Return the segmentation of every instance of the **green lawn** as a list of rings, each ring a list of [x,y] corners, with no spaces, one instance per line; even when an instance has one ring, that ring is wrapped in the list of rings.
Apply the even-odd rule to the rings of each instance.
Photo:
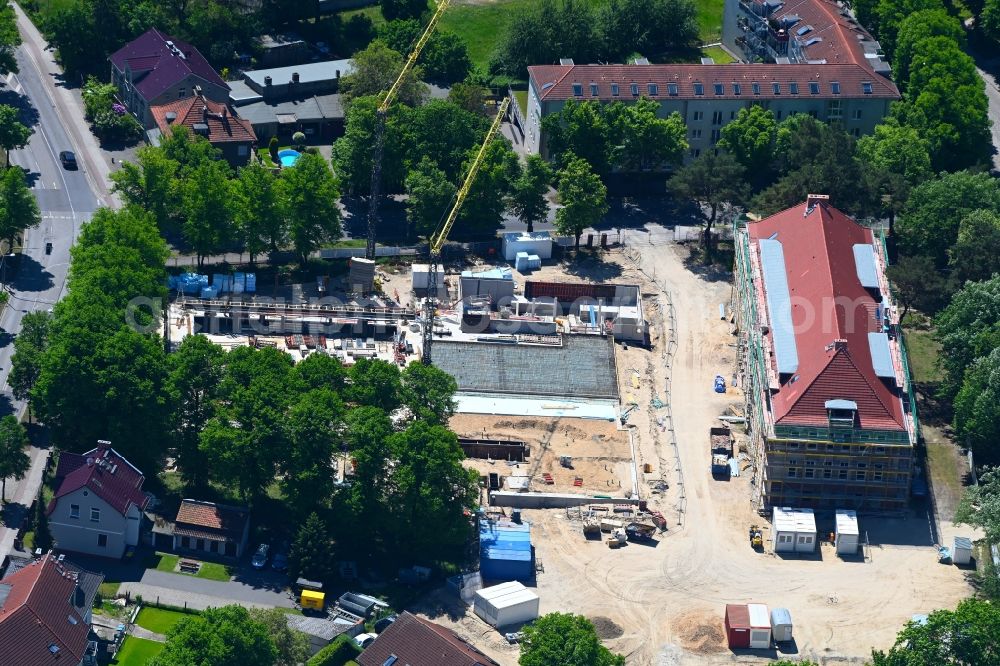
[[[147,568],[153,568],[157,570],[180,575],[191,575],[181,573],[176,570],[180,557],[176,555],[158,552],[155,553],[147,564]],[[231,573],[228,566],[212,562],[203,562],[200,569],[196,577],[211,580],[221,581],[225,582],[231,580]]]
[[[118,592],[121,582],[111,582],[106,581],[99,586],[99,593],[103,599],[108,600],[114,599]]]
[[[697,0],[696,4],[697,8],[697,14],[700,36],[703,43],[718,42],[721,36],[721,30],[724,2],[724,0]]]
[[[931,329],[907,327],[905,331],[905,341],[907,348],[913,380],[919,384],[931,384],[939,382],[943,379],[943,374],[938,362],[940,351],[940,345],[934,337]]]
[[[192,614],[171,610],[147,606],[143,606],[136,620],[136,624],[155,633],[164,634],[175,625],[179,622]]]
[[[716,46],[708,47],[702,49],[703,56],[713,58],[716,64],[726,64],[735,62],[735,59],[726,51],[720,47]]]
[[[515,90],[514,93],[515,98],[521,110],[522,113],[526,118],[527,114],[527,108],[528,90]]]
[[[149,661],[160,653],[164,644],[148,640],[134,637],[128,637],[125,641],[114,662],[120,666],[145,666]]]

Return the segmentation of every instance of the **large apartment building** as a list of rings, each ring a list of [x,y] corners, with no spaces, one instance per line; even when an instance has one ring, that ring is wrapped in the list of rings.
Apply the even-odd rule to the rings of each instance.
[[[855,22],[841,5],[827,0],[800,0],[790,9],[778,0],[740,2],[728,0],[724,32],[731,49],[745,57],[746,63],[714,64],[708,58],[701,64],[577,64],[565,59],[561,64],[529,66],[527,111],[524,121],[526,150],[548,156],[541,119],[560,110],[568,101],[629,102],[645,97],[659,102],[662,118],[678,111],[688,126],[689,160],[716,146],[723,126],[735,119],[740,109],[756,104],[771,110],[779,120],[801,112],[827,122],[835,122],[856,137],[872,132],[900,96],[877,42]],[[766,39],[755,39],[756,32],[742,28],[753,25],[780,26],[782,40],[768,51]],[[750,50],[750,42],[761,48]]]
[[[825,197],[811,196],[808,202],[735,229],[736,249],[735,308],[739,333],[740,370],[751,450],[755,465],[755,502],[760,511],[779,506],[895,513],[905,509],[909,498],[917,424],[906,352],[900,336],[898,313],[885,275],[885,254],[882,239],[829,204]]]

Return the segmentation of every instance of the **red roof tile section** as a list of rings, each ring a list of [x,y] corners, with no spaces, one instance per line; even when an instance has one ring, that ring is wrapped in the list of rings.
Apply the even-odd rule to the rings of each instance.
[[[881,330],[874,317],[878,304],[873,295],[860,284],[853,249],[854,244],[873,244],[873,233],[832,206],[820,201],[810,212],[804,203],[747,226],[751,243],[773,238],[782,244],[788,284],[796,346],[799,362],[795,381],[785,381],[771,399],[775,424],[828,426],[826,401],[840,399],[853,401],[857,404],[860,427],[869,429],[906,430],[902,404],[892,381],[879,378],[875,373],[867,333]],[[846,344],[835,345],[835,340],[845,340]]]
[[[133,72],[133,84],[146,100],[152,100],[169,88],[192,73],[208,82],[228,90],[229,86],[225,82],[196,48],[188,43],[166,35],[152,28],[114,53],[109,58],[116,69],[125,73],[127,67]]]
[[[72,603],[77,584],[74,574],[63,567],[49,554],[2,580],[0,585],[10,586],[9,592],[0,609],[0,663],[21,666],[46,666],[60,664],[79,664],[83,658],[88,641],[89,627]]]
[[[197,95],[162,105],[152,106],[150,110],[160,131],[165,135],[175,127],[182,125],[192,130],[195,124],[204,122],[208,127],[206,138],[213,143],[231,142],[244,143],[256,143],[257,139],[249,121],[236,116],[235,112],[225,104],[212,101],[201,95]],[[175,119],[171,122],[167,118],[167,113],[175,113]]]
[[[734,64],[723,65],[677,64],[654,65],[615,64],[603,65],[549,65],[528,67],[529,76],[543,101],[575,99],[604,101],[629,100],[642,96],[657,100],[682,99],[717,99],[740,100],[798,98],[830,99],[868,97],[898,99],[900,95],[895,85],[889,80],[857,64]],[[818,84],[818,92],[811,93],[810,82]],[[833,83],[839,83],[840,94],[834,93]],[[591,84],[596,84],[598,95],[592,95]],[[793,95],[790,83],[796,83],[797,92]],[[721,94],[716,94],[715,84],[721,84]],[[672,94],[671,84],[677,84],[676,94]],[[614,94],[613,83],[618,85],[618,95]],[[636,95],[631,88],[632,84],[638,84]],[[758,83],[758,93],[754,92],[753,83]],[[655,92],[650,91],[649,84],[656,85]],[[695,83],[702,85],[700,95]],[[778,84],[777,94],[773,84]]]
[[[239,541],[242,537],[243,531],[249,516],[249,510],[242,507],[236,507],[188,499],[184,499],[179,507],[175,522],[175,534],[183,534],[203,538],[213,538],[226,537]]]
[[[391,656],[396,656],[395,666],[498,666],[494,660],[481,653],[446,628],[404,611],[356,660],[360,666],[383,666]]]
[[[141,510],[145,508],[148,499],[141,490],[144,479],[143,474],[111,447],[106,445],[102,445],[83,454],[61,452],[56,474],[56,478],[62,480],[48,509],[51,514],[58,499],[81,488],[86,487],[124,516],[129,507],[132,503]]]

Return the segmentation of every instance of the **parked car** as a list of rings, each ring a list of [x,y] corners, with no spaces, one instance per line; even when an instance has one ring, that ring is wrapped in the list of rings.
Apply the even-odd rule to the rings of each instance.
[[[268,544],[260,544],[251,559],[251,565],[256,569],[263,569],[267,562],[270,548]]]
[[[74,153],[70,151],[61,151],[59,154],[60,161],[63,167],[68,170],[76,170],[78,166],[76,158]]]
[[[363,633],[354,637],[355,642],[362,648],[366,648],[377,638],[377,634],[371,633]]]
[[[277,549],[272,559],[271,567],[276,571],[286,571],[288,566],[288,554],[287,556],[288,549],[286,544],[282,544]]]

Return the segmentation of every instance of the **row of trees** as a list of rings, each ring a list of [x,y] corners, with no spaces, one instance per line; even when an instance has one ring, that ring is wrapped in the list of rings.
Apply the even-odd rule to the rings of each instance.
[[[556,63],[561,58],[570,58],[585,63],[603,61],[620,62],[634,54],[657,57],[691,48],[698,44],[697,11],[693,0],[608,0],[597,5],[583,0],[542,0],[517,11],[503,33],[490,60],[489,67],[491,73],[527,79],[527,66]]]
[[[328,165],[319,155],[306,151],[293,167],[282,170],[279,176],[257,162],[241,168],[236,174],[205,138],[190,134],[186,128],[178,127],[157,147],[150,146],[139,149],[135,163],[123,162],[121,169],[112,174],[113,188],[127,205],[149,211],[159,230],[164,233],[178,231],[201,261],[207,256],[220,251],[247,251],[252,259],[263,252],[292,247],[303,262],[321,243],[338,239],[341,234],[338,185]]]

